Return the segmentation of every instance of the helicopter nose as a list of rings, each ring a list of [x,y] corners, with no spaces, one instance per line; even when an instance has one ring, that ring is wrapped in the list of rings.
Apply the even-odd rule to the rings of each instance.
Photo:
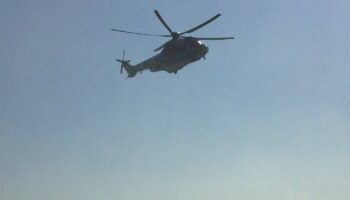
[[[199,48],[198,49],[197,54],[198,58],[202,58],[205,59],[205,55],[207,54],[209,49],[205,44],[201,44]]]
[[[204,43],[203,45],[202,43],[201,48],[204,55],[207,54],[209,49],[208,46],[207,47]]]

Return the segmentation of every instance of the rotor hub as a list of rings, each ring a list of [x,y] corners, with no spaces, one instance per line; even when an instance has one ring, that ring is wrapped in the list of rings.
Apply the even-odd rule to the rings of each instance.
[[[179,38],[180,36],[180,32],[172,32],[171,35],[173,38]]]

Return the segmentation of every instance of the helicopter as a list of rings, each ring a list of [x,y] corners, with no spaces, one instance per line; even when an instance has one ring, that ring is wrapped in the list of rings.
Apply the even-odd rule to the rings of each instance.
[[[112,28],[110,30],[119,32],[124,33],[147,36],[162,37],[172,38],[166,42],[162,45],[154,50],[156,52],[160,50],[162,51],[158,54],[135,65],[131,65],[129,60],[124,60],[125,54],[125,50],[123,51],[123,55],[122,59],[115,60],[121,63],[120,72],[122,74],[124,69],[126,70],[128,75],[127,78],[131,78],[135,76],[138,72],[142,73],[143,70],[148,70],[152,72],[164,71],[175,74],[181,69],[187,65],[194,62],[198,61],[202,58],[204,59],[209,50],[208,46],[200,41],[207,40],[223,40],[234,39],[234,37],[202,37],[182,36],[185,34],[191,33],[203,27],[216,19],[222,15],[220,14],[216,15],[204,22],[195,27],[183,32],[176,32],[172,30],[164,20],[158,11],[154,10],[155,14],[162,24],[167,30],[170,34],[164,35],[150,34],[146,33],[134,32],[116,29]]]

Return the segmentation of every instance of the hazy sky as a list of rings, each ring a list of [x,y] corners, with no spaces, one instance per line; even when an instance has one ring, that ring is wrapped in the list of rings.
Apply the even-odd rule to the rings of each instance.
[[[303,0],[285,1],[281,0],[223,1],[196,0],[160,1],[76,0],[48,1],[0,0],[0,199],[5,200],[209,200],[296,200],[350,200],[350,78],[350,0],[319,1]],[[127,58],[135,64],[153,55],[153,50],[167,40],[163,38],[135,36],[109,31],[114,28],[165,35],[166,30],[152,12],[157,8],[171,28],[180,32],[193,27],[219,13],[224,14],[212,23],[195,32],[194,36],[210,37],[235,36],[235,40],[206,42],[210,49],[206,59],[187,66],[176,74],[146,72],[126,81],[126,74],[120,75],[116,58],[120,58],[125,48]]]

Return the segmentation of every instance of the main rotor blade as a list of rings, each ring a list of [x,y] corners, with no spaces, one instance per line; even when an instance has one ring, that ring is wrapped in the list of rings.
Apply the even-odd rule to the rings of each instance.
[[[193,33],[191,32],[195,31],[200,28],[206,25],[216,19],[220,16],[222,15],[220,14],[218,14],[216,15],[203,23],[191,29],[181,33],[179,34],[182,35],[186,33]]]
[[[234,39],[234,37],[210,37],[206,38],[202,37],[203,38],[199,37],[194,37],[198,40],[221,40]]]
[[[171,28],[168,26],[161,16],[157,10],[154,10],[154,12],[163,25],[164,25],[171,35],[172,31]]]
[[[171,35],[160,35],[152,34],[142,33],[127,31],[115,29],[110,29],[110,30],[119,32],[132,34],[141,35],[150,36],[165,37],[171,37]]]

